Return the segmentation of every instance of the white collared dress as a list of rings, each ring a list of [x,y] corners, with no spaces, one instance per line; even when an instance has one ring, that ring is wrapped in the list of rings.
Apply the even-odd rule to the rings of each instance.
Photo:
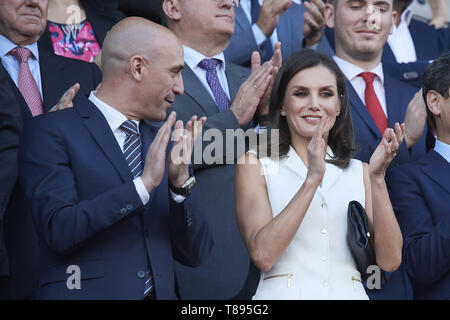
[[[365,206],[365,194],[362,161],[352,159],[348,167],[343,170],[334,165],[327,163],[322,184],[317,190],[302,222],[297,232],[288,247],[268,272],[261,272],[259,284],[253,299],[286,299],[369,299],[361,282],[361,276],[357,269],[346,240],[347,230],[347,209],[349,201],[356,200]],[[275,160],[261,157],[260,161],[267,185],[268,195],[274,218],[284,209],[304,182],[307,174],[307,169],[303,162],[291,146],[286,158]],[[327,148],[327,158],[333,155],[331,148]]]

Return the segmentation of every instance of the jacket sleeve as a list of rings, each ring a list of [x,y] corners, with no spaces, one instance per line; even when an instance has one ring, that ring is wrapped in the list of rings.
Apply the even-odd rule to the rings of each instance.
[[[403,262],[409,275],[417,281],[426,284],[430,284],[436,281],[450,271],[450,216],[436,224],[435,224],[423,193],[421,190],[420,179],[411,170],[406,171],[401,167],[388,172],[387,183],[392,204],[404,237],[404,257]]]

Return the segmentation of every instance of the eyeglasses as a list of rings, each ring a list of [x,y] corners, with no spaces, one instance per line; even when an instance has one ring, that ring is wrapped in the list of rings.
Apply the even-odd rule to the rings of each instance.
[[[223,1],[231,1],[234,8],[235,7],[239,7],[239,0],[211,0],[217,3],[221,3]]]

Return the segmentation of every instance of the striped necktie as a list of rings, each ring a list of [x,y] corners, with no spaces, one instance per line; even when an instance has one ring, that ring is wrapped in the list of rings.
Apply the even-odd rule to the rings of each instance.
[[[130,169],[133,179],[139,177],[142,172],[143,168],[142,163],[142,146],[140,136],[138,130],[137,124],[130,120],[127,120],[120,126],[121,130],[126,133],[126,137],[123,148],[123,152],[126,160]]]
[[[127,120],[120,126],[121,130],[126,133],[126,137],[123,148],[123,152],[126,160],[130,169],[133,179],[135,179],[140,176],[143,170],[142,157],[142,144],[137,125],[136,123],[130,120]],[[144,295],[143,293],[144,298],[152,292],[153,288],[153,277],[150,268],[146,272],[145,276]]]

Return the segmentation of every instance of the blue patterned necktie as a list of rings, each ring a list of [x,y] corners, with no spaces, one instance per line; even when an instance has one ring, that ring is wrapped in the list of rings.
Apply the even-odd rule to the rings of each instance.
[[[266,58],[265,60],[269,60],[272,56],[273,54],[273,50],[272,43],[270,38],[268,38],[261,44],[262,52]],[[256,23],[258,19],[261,6],[260,7],[259,0],[251,0],[251,13],[252,25]]]
[[[123,148],[123,152],[126,160],[130,169],[133,179],[135,179],[141,175],[143,169],[142,158],[142,147],[141,140],[138,129],[137,124],[131,120],[127,120],[120,126],[121,130],[126,133],[126,137]],[[146,297],[152,291],[153,287],[153,278],[150,269],[148,269],[145,276],[144,297]]]
[[[223,111],[229,108],[230,104],[230,101],[219,81],[216,69],[217,65],[222,61],[213,58],[209,59],[204,59],[198,64],[200,68],[204,69],[206,72],[206,76],[207,82],[215,98],[216,103],[218,107],[219,111]]]

